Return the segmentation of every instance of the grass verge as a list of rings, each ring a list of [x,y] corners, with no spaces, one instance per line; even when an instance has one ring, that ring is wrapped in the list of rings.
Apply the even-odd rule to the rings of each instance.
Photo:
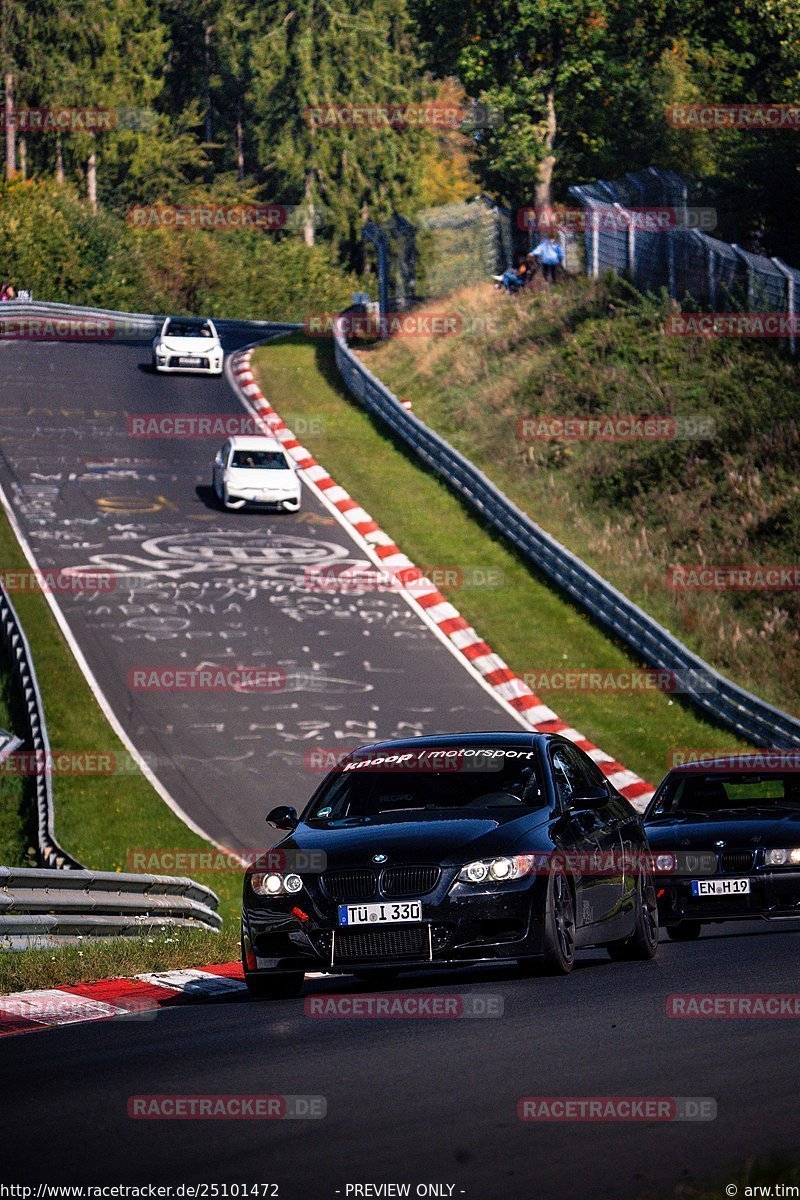
[[[339,380],[330,342],[295,336],[258,348],[252,362],[263,392],[278,411],[307,419],[300,429],[302,440],[342,487],[347,488],[419,566],[493,567],[498,571],[502,586],[442,589],[497,653],[520,675],[555,669],[625,671],[642,666],[596,628],[581,612],[548,587],[499,539],[474,518],[437,478],[422,468],[349,398]],[[541,694],[560,715],[620,761],[655,784],[665,773],[669,752],[680,747],[733,748],[744,744],[711,726],[687,706],[659,691],[615,692],[584,691]]]
[[[84,939],[80,942],[46,949],[34,949],[0,953],[0,994],[69,985],[106,978],[126,977],[145,972],[156,972],[239,960],[239,928],[230,920],[219,934],[206,930],[164,930],[131,938]]]

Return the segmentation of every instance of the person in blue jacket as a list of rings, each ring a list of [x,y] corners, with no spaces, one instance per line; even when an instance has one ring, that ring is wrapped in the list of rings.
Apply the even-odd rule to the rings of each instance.
[[[532,252],[533,257],[538,259],[545,280],[556,280],[558,267],[562,265],[564,260],[564,253],[563,248],[558,240],[547,232]]]

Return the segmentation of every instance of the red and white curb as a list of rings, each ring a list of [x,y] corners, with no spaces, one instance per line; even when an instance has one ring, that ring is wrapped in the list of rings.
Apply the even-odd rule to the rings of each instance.
[[[264,397],[253,375],[251,367],[252,348],[238,353],[232,360],[233,380],[246,404],[264,423],[271,436],[279,440],[301,469],[305,479],[359,544],[364,545],[373,561],[400,584],[413,587],[413,593],[401,592],[463,663],[521,723],[538,732],[558,733],[572,741],[592,758],[611,782],[639,811],[643,811],[654,792],[653,787],[572,728],[534,694],[531,690],[486,643],[450,603],[399,548],[377,523],[328,473],[299,441]]]
[[[0,1036],[34,1032],[53,1027],[120,1018],[148,1017],[165,1007],[205,1000],[226,994],[246,991],[240,962],[209,966],[199,969],[140,974],[132,978],[116,978],[48,989],[25,991],[0,997]]]

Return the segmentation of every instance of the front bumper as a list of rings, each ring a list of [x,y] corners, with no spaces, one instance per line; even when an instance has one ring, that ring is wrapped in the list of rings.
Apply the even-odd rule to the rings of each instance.
[[[281,507],[287,504],[300,506],[300,491],[291,493],[277,492],[264,489],[243,489],[239,491],[232,491],[226,487],[226,492],[229,502]]]
[[[153,364],[158,373],[170,373],[216,375],[222,375],[224,359],[217,361],[209,357],[204,358],[200,365],[180,365],[180,357],[198,357],[196,356],[182,356],[156,351],[153,355]]]
[[[289,971],[351,972],[362,967],[406,968],[457,965],[542,955],[543,951],[543,922],[545,879],[524,880],[501,891],[475,893],[462,885],[422,898],[422,923],[339,928],[337,903],[304,890],[295,897],[263,902],[251,892],[246,894],[242,917],[244,946],[250,972]]]
[[[683,920],[716,922],[729,920],[784,919],[795,916],[800,920],[800,871],[759,871],[742,874],[741,878],[750,878],[750,894],[731,896],[697,897],[692,894],[691,884],[694,877],[656,876],[656,882],[660,921],[667,926]],[[714,879],[726,878],[718,875]]]

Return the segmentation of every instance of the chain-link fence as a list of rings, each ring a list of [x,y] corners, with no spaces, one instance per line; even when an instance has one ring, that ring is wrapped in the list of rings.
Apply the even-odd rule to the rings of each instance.
[[[415,220],[418,233],[419,298],[431,298],[443,295],[460,287],[485,280],[490,275],[503,271],[512,260],[514,253],[514,233],[510,212],[486,196],[482,195],[472,201],[452,204],[420,211]]]
[[[364,228],[364,240],[367,247],[367,262],[374,256],[381,313],[402,310],[413,304],[444,295],[457,288],[485,280],[489,276],[503,271],[520,251],[520,234],[514,227],[510,211],[482,194],[475,199],[422,210],[410,221],[398,215],[384,224],[368,223]]]
[[[712,313],[745,313],[753,316],[751,323],[740,328],[787,338],[792,355],[796,353],[797,304],[800,273],[777,258],[768,258],[714,238],[700,226],[709,210],[689,208],[687,181],[675,173],[651,168],[620,179],[570,187],[569,192],[582,205],[586,273],[595,278],[608,269],[628,276],[641,290],[656,291],[664,287],[673,299],[708,309]],[[770,314],[769,322],[757,320],[757,314]]]
[[[378,283],[378,301],[381,314],[406,309],[413,304],[443,296],[461,287],[486,281],[490,276],[500,274],[522,258],[538,240],[540,234],[534,220],[528,221],[527,214],[533,210],[521,209],[516,214],[484,194],[470,201],[452,203],[419,211],[411,222],[400,216],[382,224],[369,223],[363,228],[368,264],[373,257]],[[575,230],[555,220],[551,225],[564,250],[564,268],[569,274],[583,270],[582,242]]]

